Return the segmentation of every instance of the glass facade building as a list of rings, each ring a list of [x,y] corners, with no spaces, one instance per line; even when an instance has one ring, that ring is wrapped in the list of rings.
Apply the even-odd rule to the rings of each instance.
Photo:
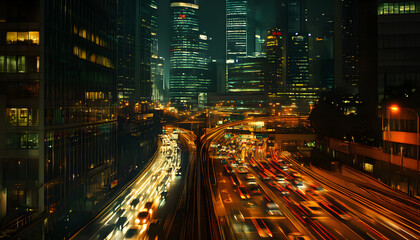
[[[115,64],[116,2],[109,0],[102,1],[92,0],[64,1],[66,0],[42,1],[17,0],[19,1],[0,1],[0,74],[0,158],[3,181],[1,189],[6,190],[6,209],[1,208],[2,219],[11,219],[23,215],[32,215],[45,216],[43,224],[50,239],[60,239],[86,221],[101,209],[116,177],[116,77]]]
[[[189,109],[198,107],[198,96],[202,93],[207,93],[210,83],[208,75],[208,69],[209,59],[207,55],[208,49],[207,36],[199,33],[199,20],[198,15],[199,7],[195,4],[187,2],[173,2],[171,5],[171,25],[170,48],[170,97],[173,106],[180,108],[187,108]]]
[[[282,37],[284,36],[280,29],[274,28],[267,32],[266,42],[267,67],[266,86],[266,90],[270,98],[275,98],[278,92],[285,92],[286,82],[285,83],[286,76],[285,51],[286,39]]]
[[[248,11],[247,0],[226,0],[226,56],[227,60],[234,59],[247,56],[247,44],[248,34],[247,13]]]
[[[228,65],[228,72],[229,76],[228,83],[228,93],[265,93],[265,79],[264,72],[267,59],[262,57],[248,57],[244,58],[236,59],[235,62]]]
[[[396,98],[399,99],[418,93],[420,86],[420,62],[419,58],[420,48],[420,33],[419,29],[420,19],[420,1],[400,2],[402,1],[385,1],[383,0],[378,2],[378,59],[379,101]]]

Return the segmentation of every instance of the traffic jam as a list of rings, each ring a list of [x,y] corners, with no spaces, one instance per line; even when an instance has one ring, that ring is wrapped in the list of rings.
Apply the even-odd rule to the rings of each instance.
[[[345,206],[325,195],[326,190],[319,183],[299,172],[291,152],[281,152],[272,147],[268,147],[268,138],[261,138],[249,137],[238,134],[230,134],[213,145],[213,158],[221,161],[214,161],[219,163],[220,173],[218,177],[218,185],[221,198],[224,204],[231,228],[238,239],[272,238],[281,239],[346,239],[344,230],[340,232],[341,236],[337,232],[337,221],[345,222],[352,219]],[[371,239],[382,239],[377,236]],[[366,236],[375,236],[374,233]],[[352,230],[347,228],[350,233]]]

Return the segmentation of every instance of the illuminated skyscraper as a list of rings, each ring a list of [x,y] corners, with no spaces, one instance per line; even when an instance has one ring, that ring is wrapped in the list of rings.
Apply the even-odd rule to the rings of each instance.
[[[285,43],[286,39],[283,38],[283,34],[280,29],[276,28],[268,31],[267,35],[266,44],[267,65],[266,88],[267,93],[271,97],[275,97],[280,92],[285,92],[286,83],[285,82],[286,77],[285,50]]]
[[[181,108],[194,108],[198,106],[198,96],[202,93],[208,92],[209,79],[206,73],[208,70],[208,58],[206,53],[208,50],[207,39],[207,35],[200,35],[198,14],[199,6],[190,2],[171,2],[171,26],[170,49],[170,96],[172,105]]]
[[[248,34],[247,13],[247,0],[226,0],[226,56],[227,60],[231,59],[235,59],[247,56],[247,42]]]

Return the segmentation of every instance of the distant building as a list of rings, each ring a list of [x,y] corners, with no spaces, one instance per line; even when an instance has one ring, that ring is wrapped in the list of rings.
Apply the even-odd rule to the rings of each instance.
[[[88,0],[75,2],[71,1],[39,0],[0,1],[0,94],[0,171],[3,178],[1,200],[7,199],[6,209],[1,209],[1,215],[10,220],[21,215],[27,221],[28,215],[45,217],[41,223],[43,229],[30,234],[32,238],[42,239],[45,230],[50,239],[63,239],[98,212],[105,204],[116,179],[116,132],[117,128],[116,113],[117,96],[116,71],[116,14],[117,6],[115,1],[98,1]]]
[[[236,59],[234,63],[230,63],[228,66],[228,75],[229,75],[227,91],[229,93],[265,93],[265,79],[264,72],[266,64],[267,59],[260,57],[248,57],[244,58]]]
[[[157,7],[156,0],[143,0],[139,1],[121,0],[117,0],[117,67],[116,65],[117,72],[118,98],[121,103],[131,102],[131,104],[142,101],[152,102],[154,79],[151,78],[157,74],[152,72],[152,68],[156,70],[156,66],[151,66],[158,62],[153,60],[158,58],[158,44]]]
[[[158,58],[152,57],[151,68],[153,83],[153,99],[151,99],[155,102],[159,102],[163,103],[166,99],[165,94],[164,75],[164,58],[160,57]]]
[[[134,98],[136,73],[135,69],[136,65],[136,27],[139,27],[135,20],[136,18],[136,2],[125,0],[117,0],[117,32],[116,36],[117,42],[116,48],[117,52],[116,75],[117,73],[117,96],[119,101],[124,102],[128,102]]]
[[[378,3],[378,51],[379,77],[379,100],[397,98],[406,98],[406,95],[419,94],[420,88],[420,58],[419,60],[420,47],[419,43],[420,39],[419,24],[420,26],[420,1],[400,2],[402,1],[388,1],[380,0]]]
[[[135,102],[141,101],[150,102],[152,101],[153,89],[152,70],[152,58],[157,58],[157,45],[158,41],[157,36],[157,7],[156,0],[140,0],[138,3],[138,7],[139,11],[135,21],[138,21],[139,26],[136,29],[137,33],[136,46],[136,57],[138,64],[136,64],[136,83],[135,92],[136,90]]]
[[[378,31],[377,20],[377,6],[376,1],[350,0],[335,0],[334,39],[334,52],[335,84],[337,89],[350,95],[358,95],[360,106],[357,113],[369,128],[374,130],[379,129],[377,125],[378,95],[378,44],[377,35]]]
[[[284,38],[281,29],[275,28],[268,31],[266,41],[267,70],[266,73],[266,91],[270,98],[276,98],[277,94],[281,92],[286,92],[286,48],[286,38]]]
[[[171,2],[171,26],[170,49],[170,97],[173,106],[186,109],[193,109],[198,107],[198,95],[207,93],[210,83],[208,75],[208,66],[209,60],[208,53],[208,40],[207,36],[199,33],[199,23],[198,14],[199,6],[189,2]]]
[[[247,45],[248,35],[248,0],[226,0],[226,60],[240,58],[249,55],[247,51],[248,47]]]

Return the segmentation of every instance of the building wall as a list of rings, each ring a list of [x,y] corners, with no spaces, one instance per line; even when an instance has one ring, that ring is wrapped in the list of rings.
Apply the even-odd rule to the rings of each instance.
[[[420,1],[403,2],[394,0],[390,1],[380,0],[378,3],[378,51],[379,77],[379,101],[396,97],[405,97],[405,93],[409,95],[414,92],[417,92],[420,86],[420,61],[418,57],[420,50],[420,31],[418,27],[420,23]]]
[[[16,66],[10,65],[10,71],[0,72],[0,80],[7,90],[0,93],[3,105],[0,110],[5,116],[5,123],[1,128],[1,161],[5,182],[8,189],[7,200],[7,217],[17,216],[31,209],[37,214],[45,213],[47,231],[50,238],[57,239],[69,234],[102,208],[110,189],[110,183],[116,179],[116,77],[115,66],[116,2],[112,0],[66,1],[47,0],[35,1],[21,0],[2,4],[1,8],[6,10],[0,25],[0,55],[12,60],[11,56],[18,56]],[[16,31],[17,37],[12,36]]]

